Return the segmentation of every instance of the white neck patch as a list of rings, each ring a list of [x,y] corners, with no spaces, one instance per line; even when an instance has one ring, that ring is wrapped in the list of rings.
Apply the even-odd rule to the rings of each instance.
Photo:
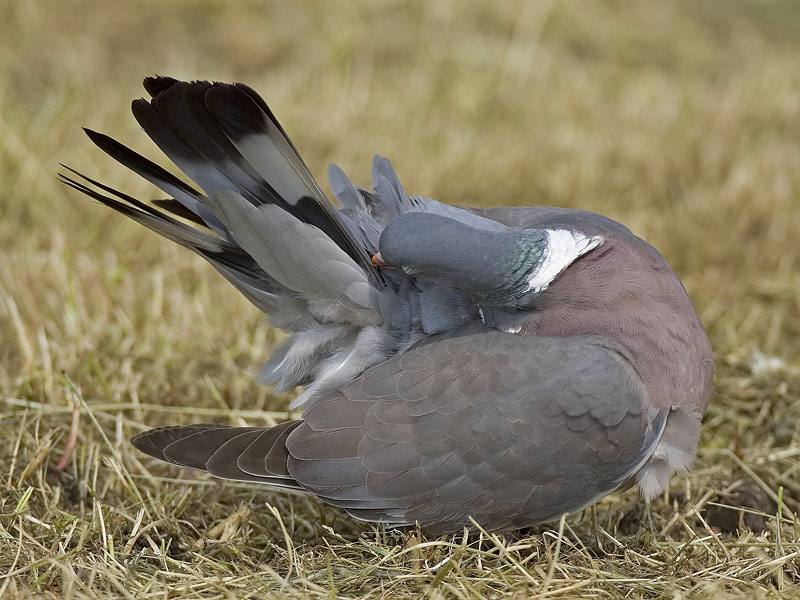
[[[562,271],[579,257],[602,244],[606,239],[602,236],[588,236],[580,232],[561,229],[555,230],[545,230],[548,238],[543,258],[539,266],[531,275],[526,292],[532,291],[536,293],[545,290],[558,275]]]

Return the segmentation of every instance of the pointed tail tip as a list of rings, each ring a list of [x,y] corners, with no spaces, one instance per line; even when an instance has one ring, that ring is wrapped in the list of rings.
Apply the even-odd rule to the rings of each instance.
[[[104,143],[114,140],[105,134],[99,132],[94,130],[87,127],[82,127],[82,129],[89,139],[98,146],[102,148]]]
[[[144,441],[147,440],[149,435],[153,430],[151,429],[146,431],[135,434],[129,437],[128,440],[137,450],[145,451],[144,449],[148,444]]]

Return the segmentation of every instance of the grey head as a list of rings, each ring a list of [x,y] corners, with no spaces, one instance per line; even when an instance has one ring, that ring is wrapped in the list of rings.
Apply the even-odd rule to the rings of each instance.
[[[498,230],[496,222],[492,228],[482,228],[458,219],[430,213],[410,212],[399,216],[390,222],[382,232],[379,242],[380,251],[375,260],[381,266],[399,268],[418,279],[432,281],[458,290],[471,297],[483,308],[521,309],[528,308],[558,274],[574,260],[602,244],[603,235],[591,236],[576,230],[560,229],[533,229],[519,230],[508,227]]]

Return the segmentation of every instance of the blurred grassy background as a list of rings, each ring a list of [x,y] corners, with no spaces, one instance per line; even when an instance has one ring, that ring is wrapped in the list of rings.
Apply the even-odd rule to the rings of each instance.
[[[224,2],[215,0],[121,3],[22,1],[0,3],[0,455],[0,592],[86,598],[130,592],[165,597],[214,597],[222,580],[233,594],[266,594],[285,578],[281,594],[472,595],[570,591],[577,581],[584,597],[650,596],[670,592],[760,595],[797,581],[798,526],[780,534],[779,518],[764,516],[761,531],[707,529],[691,507],[736,502],[740,490],[774,500],[783,486],[785,512],[800,509],[800,439],[796,417],[800,404],[800,170],[800,4],[791,0],[475,2]],[[550,538],[540,532],[490,557],[463,550],[457,568],[435,580],[431,566],[450,551],[359,527],[311,502],[267,494],[251,488],[154,478],[124,440],[145,425],[207,420],[259,423],[281,417],[287,400],[254,385],[249,377],[277,338],[252,307],[199,259],[55,183],[60,161],[141,198],[159,195],[91,145],[79,126],[105,131],[163,164],[129,113],[129,101],[143,94],[139,80],[152,74],[246,82],[266,98],[319,180],[334,160],[358,182],[367,183],[372,153],[390,156],[407,191],[452,203],[487,205],[543,204],[596,210],[620,221],[658,248],[684,282],[708,330],[717,357],[717,380],[697,470],[642,518],[641,504],[631,493],[602,503],[600,524],[575,516],[570,565],[590,564],[583,577],[554,562]],[[79,397],[84,399],[75,454],[63,474],[56,469]],[[288,548],[264,498],[276,505],[298,548]],[[618,546],[593,542],[599,530],[624,541]],[[329,523],[354,540],[349,546],[324,527]],[[175,478],[176,471],[155,466],[152,473]],[[774,511],[769,501],[751,504],[755,511]],[[402,558],[386,558],[405,544],[412,544]]]

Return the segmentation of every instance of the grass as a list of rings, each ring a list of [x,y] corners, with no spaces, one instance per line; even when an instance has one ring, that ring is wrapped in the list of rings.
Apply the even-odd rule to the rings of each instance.
[[[486,3],[319,3],[251,2],[239,7],[210,0],[118,4],[28,0],[0,6],[0,256],[0,597],[60,598],[471,598],[800,598],[800,431],[800,201],[800,70],[800,7],[788,0]],[[110,133],[152,157],[158,156],[128,114],[129,100],[142,94],[139,79],[155,72],[182,77],[246,81],[266,97],[319,178],[332,160],[366,183],[372,153],[391,156],[407,190],[454,203],[489,205],[544,204],[592,209],[618,219],[658,247],[685,283],[710,334],[717,364],[715,387],[695,468],[647,507],[633,492],[617,494],[562,522],[508,535],[428,537],[358,524],[313,500],[217,481],[146,460],[127,444],[128,436],[149,426],[200,421],[264,424],[285,418],[289,398],[253,384],[251,375],[280,338],[250,305],[199,259],[55,183],[59,161],[144,198],[155,192],[94,148],[78,129],[82,125]],[[63,460],[74,422],[78,433],[71,456]]]

